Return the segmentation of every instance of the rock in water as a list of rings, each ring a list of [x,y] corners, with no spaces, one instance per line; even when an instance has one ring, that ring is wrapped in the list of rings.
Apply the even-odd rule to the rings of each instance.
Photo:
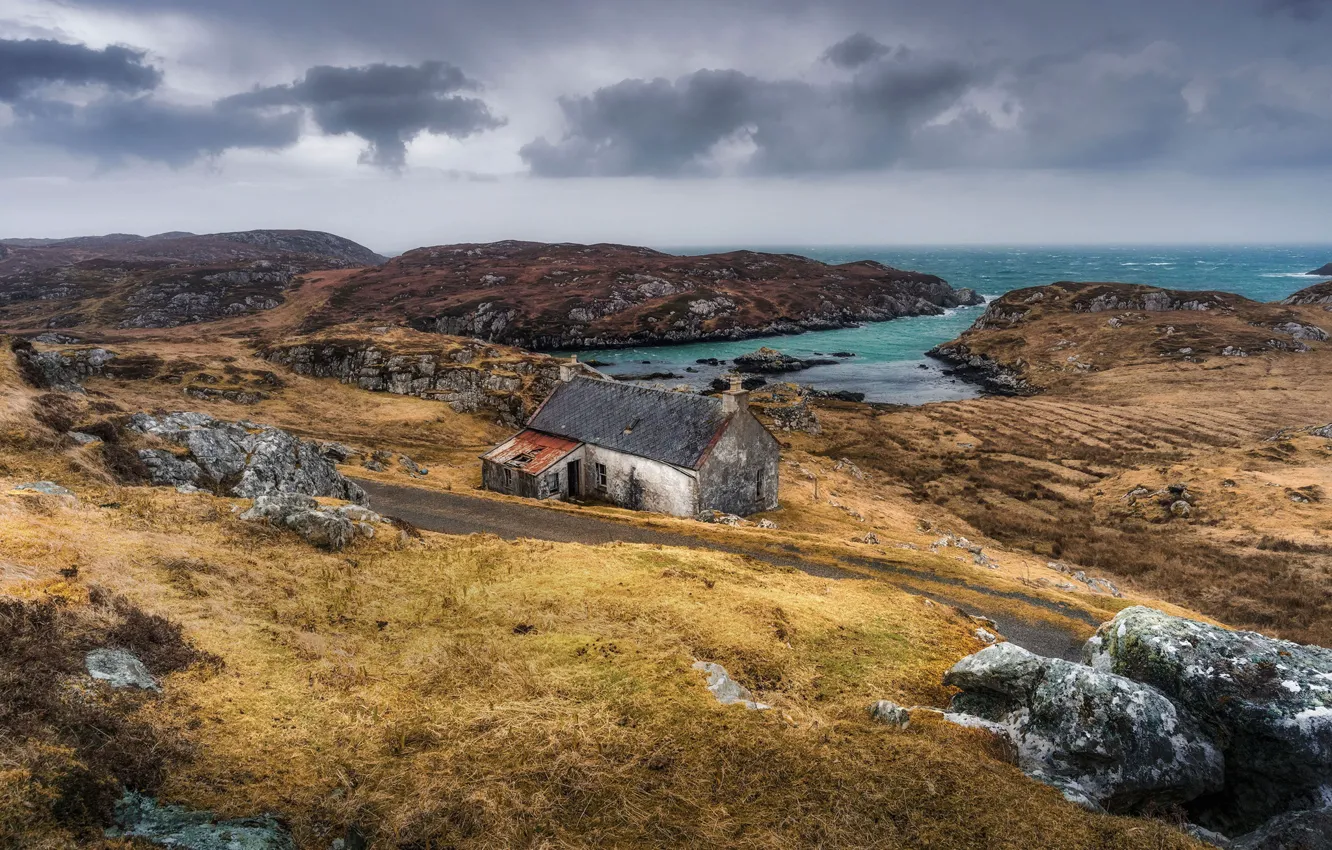
[[[1186,801],[1221,788],[1224,762],[1218,748],[1202,734],[1196,723],[1159,691],[1129,679],[1064,660],[1041,657],[1011,643],[1001,643],[964,658],[945,675],[944,682],[964,691],[954,698],[946,717],[958,724],[989,729],[1010,739],[1017,748],[1020,767],[1030,776],[1060,789],[1069,800],[1090,807],[1122,812],[1146,801]]]
[[[304,441],[281,429],[245,421],[234,423],[215,419],[203,413],[184,412],[156,416],[140,413],[131,417],[128,428],[153,435],[187,447],[189,459],[176,458],[163,450],[144,449],[139,456],[149,468],[155,483],[171,486],[205,483],[216,486],[226,494],[249,498],[275,493],[299,493],[340,498],[359,503],[367,498],[360,487],[340,474],[317,443]],[[182,464],[189,464],[199,470],[198,474]]]
[[[187,850],[294,850],[295,845],[290,836],[277,820],[270,816],[219,821],[212,812],[190,810],[180,806],[159,804],[154,798],[128,791],[115,805],[114,817],[117,828],[107,830],[108,837],[138,838],[162,846]]]
[[[93,679],[107,682],[112,688],[127,688],[131,687],[148,690],[159,690],[159,686],[145,666],[137,657],[128,651],[117,649],[98,648],[88,652],[85,658],[85,666],[89,674]]]
[[[1126,608],[1100,628],[1084,649],[1085,659],[1097,669],[1125,676],[1156,687],[1205,724],[1212,736],[1224,745],[1226,768],[1225,791],[1190,807],[1201,824],[1230,834],[1252,830],[1268,819],[1289,811],[1319,808],[1332,799],[1332,650],[1271,639],[1255,633],[1235,631],[1173,616],[1144,606]]]

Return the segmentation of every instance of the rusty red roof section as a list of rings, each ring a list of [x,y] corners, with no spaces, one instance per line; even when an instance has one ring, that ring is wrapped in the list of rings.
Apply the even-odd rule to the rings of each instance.
[[[523,431],[483,456],[485,459],[532,474],[539,474],[580,446],[579,442],[529,429]]]

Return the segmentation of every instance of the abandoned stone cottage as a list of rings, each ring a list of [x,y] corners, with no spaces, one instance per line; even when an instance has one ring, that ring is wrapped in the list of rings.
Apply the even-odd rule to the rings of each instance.
[[[748,393],[736,386],[718,398],[654,389],[580,376],[574,369],[562,369],[561,381],[521,432],[482,456],[483,485],[490,490],[533,498],[596,499],[633,509],[690,517],[711,509],[740,516],[777,508],[779,443],[748,409]]]

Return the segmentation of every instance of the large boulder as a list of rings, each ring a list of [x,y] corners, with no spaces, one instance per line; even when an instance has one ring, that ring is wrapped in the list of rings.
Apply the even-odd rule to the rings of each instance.
[[[1156,689],[1126,678],[1067,661],[1038,656],[1012,643],[1000,643],[960,660],[945,676],[945,683],[961,689],[945,717],[962,725],[988,729],[1009,739],[1017,751],[1019,766],[1032,777],[1060,789],[1068,800],[1090,807],[1124,812],[1148,801],[1186,801],[1221,788],[1224,766],[1220,750],[1201,732],[1196,722]]]
[[[184,412],[156,416],[140,413],[131,417],[128,428],[185,446],[189,453],[187,461],[198,467],[201,474],[187,483],[206,481],[223,493],[249,498],[275,493],[297,493],[338,498],[359,503],[366,499],[363,489],[339,473],[317,443],[304,441],[281,429],[245,421],[235,423],[219,420],[202,413]],[[157,483],[178,483],[173,479],[187,477],[189,469],[174,465],[159,450],[147,457],[141,455]]]
[[[1252,632],[1235,631],[1173,616],[1140,605],[1125,609],[1101,627],[1084,649],[1085,660],[1099,671],[1125,676],[1159,689],[1196,718],[1222,746],[1226,763],[1225,789],[1190,806],[1199,823],[1232,834],[1252,830],[1270,818],[1290,811],[1319,808],[1332,799],[1332,650],[1272,639]]]
[[[294,850],[295,845],[286,829],[272,816],[224,820],[212,812],[191,810],[182,806],[162,804],[150,797],[127,791],[115,805],[114,818],[116,826],[107,830],[107,837],[138,839],[161,846],[186,850]]]

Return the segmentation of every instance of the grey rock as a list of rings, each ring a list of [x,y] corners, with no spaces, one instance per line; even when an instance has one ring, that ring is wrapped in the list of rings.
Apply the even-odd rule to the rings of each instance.
[[[100,438],[86,432],[74,431],[70,431],[66,434],[79,445],[87,445],[100,442]]]
[[[107,682],[112,688],[136,688],[148,690],[159,690],[158,684],[144,665],[136,656],[127,651],[119,649],[98,648],[87,653],[85,657],[85,668],[93,679]]]
[[[1224,763],[1219,750],[1201,731],[1196,723],[1160,692],[1139,682],[1064,660],[1041,657],[1011,643],[999,643],[961,660],[945,675],[944,682],[962,690],[952,701],[946,718],[965,725],[989,729],[1010,739],[1017,749],[1019,766],[1030,776],[1060,789],[1069,800],[1090,807],[1124,812],[1146,801],[1187,801],[1221,788]]]
[[[894,726],[901,729],[909,728],[910,714],[907,709],[890,700],[878,700],[870,705],[868,711],[872,720]]]
[[[180,458],[168,451],[160,449],[142,449],[138,453],[140,459],[148,469],[150,478],[154,485],[179,487],[184,486],[195,486],[204,473],[199,465],[190,460]]]
[[[241,520],[251,521],[264,519],[282,521],[289,514],[299,511],[316,509],[319,503],[313,498],[301,493],[287,493],[266,494],[256,497],[251,508],[240,515]]]
[[[381,515],[369,509],[359,505],[346,505],[332,509],[338,514],[354,522],[363,523],[381,523],[385,521]]]
[[[275,818],[268,816],[220,821],[212,812],[190,810],[181,806],[161,804],[151,797],[127,791],[115,806],[114,816],[116,827],[106,830],[109,838],[138,838],[161,846],[189,850],[294,850],[295,846],[290,835]]]
[[[1177,518],[1187,518],[1191,516],[1192,510],[1192,506],[1186,501],[1181,499],[1174,502],[1170,505],[1170,511],[1171,515]]]
[[[997,639],[995,634],[983,627],[977,627],[974,631],[974,636],[983,643],[988,644],[994,644]]]
[[[13,487],[13,491],[27,492],[69,498],[74,498],[75,494],[70,490],[52,481],[38,481],[17,484]]]
[[[734,680],[722,665],[710,662],[698,661],[693,664],[693,669],[707,673],[707,688],[719,702],[725,705],[740,704],[751,710],[766,710],[772,706],[755,701],[753,693]]]
[[[1097,669],[1129,677],[1157,688],[1198,719],[1223,746],[1227,768],[1222,792],[1193,806],[1196,821],[1229,834],[1253,830],[1267,819],[1289,811],[1319,808],[1332,799],[1332,650],[1272,639],[1255,633],[1231,630],[1173,616],[1141,606],[1128,607],[1102,626],[1084,649],[1084,658]]]
[[[1295,322],[1286,322],[1275,326],[1273,330],[1290,335],[1294,339],[1306,341],[1325,341],[1329,338],[1327,332],[1319,327]]]
[[[350,520],[331,511],[317,510],[302,510],[285,515],[282,522],[311,544],[336,551],[341,550],[355,537],[357,529]]]
[[[315,443],[304,441],[281,429],[245,421],[230,423],[198,412],[184,412],[155,416],[141,413],[132,416],[128,428],[187,447],[190,460],[203,473],[195,479],[170,481],[174,484],[212,482],[229,495],[250,498],[278,492],[294,492],[363,502],[366,497],[360,487],[340,474]],[[156,455],[157,462],[166,463],[161,456]]]
[[[1183,831],[1192,837],[1198,840],[1226,850],[1234,846],[1226,836],[1198,825],[1187,823],[1182,826]]]
[[[1272,819],[1256,830],[1233,840],[1229,846],[1235,850],[1332,850],[1332,806],[1320,809],[1292,812]]]
[[[37,388],[80,393],[84,392],[81,382],[83,378],[101,374],[108,363],[116,358],[116,353],[100,348],[39,352],[28,345],[14,348],[18,365],[25,379]]]

